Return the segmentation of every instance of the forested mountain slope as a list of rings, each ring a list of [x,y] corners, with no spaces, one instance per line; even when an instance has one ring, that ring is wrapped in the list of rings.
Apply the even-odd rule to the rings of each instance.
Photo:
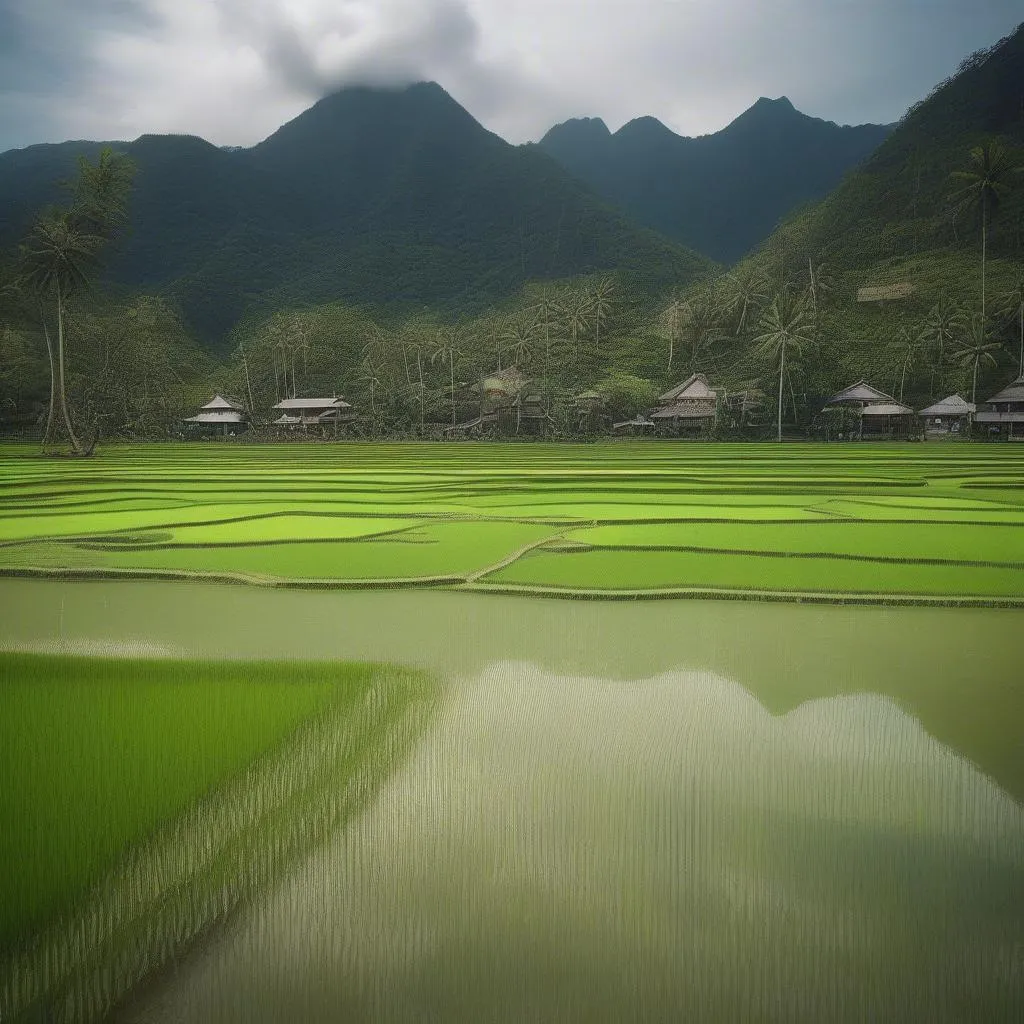
[[[396,90],[353,87],[326,97],[257,146],[242,150],[222,150],[195,137],[146,135],[120,148],[138,163],[130,232],[111,263],[111,281],[132,289],[158,290],[178,301],[192,330],[215,348],[244,314],[291,304],[343,300],[396,313],[433,308],[448,312],[473,312],[518,291],[527,280],[615,269],[631,274],[642,290],[686,283],[712,268],[707,260],[627,220],[572,177],[536,146],[513,147],[485,129],[435,83],[422,83]],[[13,247],[42,203],[61,198],[56,182],[72,175],[76,154],[96,152],[98,143],[68,143],[0,153],[0,246]]]
[[[774,100],[763,97],[721,131],[696,138],[678,136],[652,116],[634,119],[612,134],[600,118],[573,119],[550,129],[539,145],[566,168],[636,220],[720,262],[731,264],[764,239],[787,212],[808,201],[821,199],[888,136],[892,126],[870,125],[842,126],[799,113],[785,96]]]

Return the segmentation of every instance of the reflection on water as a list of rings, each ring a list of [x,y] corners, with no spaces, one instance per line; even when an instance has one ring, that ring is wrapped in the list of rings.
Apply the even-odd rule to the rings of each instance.
[[[123,1019],[141,1021],[511,1021],[540,1020],[1015,1021],[1024,1018],[1024,922],[1024,808],[887,698],[861,694],[813,700],[775,717],[742,686],[710,671],[672,672],[634,682],[556,675],[526,663],[502,661],[458,682],[433,726],[372,805],[294,872],[262,903],[141,997]]]

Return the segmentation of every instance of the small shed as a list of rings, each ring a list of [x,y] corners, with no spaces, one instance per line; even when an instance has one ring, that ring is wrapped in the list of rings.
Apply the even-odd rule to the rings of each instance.
[[[243,405],[235,400],[217,394],[194,415],[186,418],[182,421],[195,429],[208,433],[219,433],[223,436],[245,430],[248,424],[248,416]]]
[[[1024,438],[1024,374],[1013,381],[995,395],[982,404],[974,418],[976,423],[984,425],[991,435],[1005,436],[1007,440]]]
[[[678,434],[699,432],[713,426],[717,418],[718,404],[718,393],[710,387],[704,374],[694,373],[687,379],[658,398],[658,407],[650,413],[650,418],[659,430]]]
[[[968,432],[971,417],[976,411],[976,405],[967,402],[958,394],[953,394],[919,411],[918,415],[923,422],[925,439],[939,439],[954,436],[963,436]]]
[[[640,436],[652,432],[656,429],[656,425],[654,421],[642,415],[639,415],[628,420],[617,422],[611,426],[614,432],[630,436]]]

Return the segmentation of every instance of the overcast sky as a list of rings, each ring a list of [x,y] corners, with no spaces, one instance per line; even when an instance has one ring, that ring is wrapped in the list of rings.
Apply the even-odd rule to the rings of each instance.
[[[350,83],[391,83],[435,79],[488,128],[511,142],[535,141],[552,125],[571,116],[601,116],[613,131],[632,117],[652,114],[683,135],[718,131],[761,96],[787,95],[799,110],[840,123],[891,122],[954,70],[962,58],[1010,33],[1024,17],[1020,0],[446,0],[0,0],[0,151],[33,143],[81,139],[130,140],[145,132],[190,132],[222,145],[253,145],[329,91]]]

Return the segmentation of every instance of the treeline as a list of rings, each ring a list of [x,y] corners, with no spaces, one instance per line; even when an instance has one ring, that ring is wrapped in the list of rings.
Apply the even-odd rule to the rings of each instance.
[[[0,264],[0,419],[7,428],[82,452],[97,438],[179,437],[183,420],[216,391],[236,397],[252,411],[257,433],[271,421],[271,406],[283,398],[340,395],[357,411],[352,432],[365,437],[427,437],[476,415],[482,379],[514,365],[543,405],[548,437],[575,437],[594,427],[578,415],[577,394],[598,391],[609,419],[625,419],[650,408],[658,394],[697,371],[728,396],[744,396],[718,425],[722,433],[781,434],[783,422],[806,430],[826,397],[861,377],[917,407],[956,390],[971,398],[1024,369],[1024,249],[1003,234],[993,260],[991,241],[1019,187],[1021,161],[993,141],[972,149],[946,182],[946,203],[961,218],[963,244],[922,255],[918,262],[870,272],[850,266],[841,235],[825,240],[806,227],[814,212],[794,215],[759,251],[729,272],[661,291],[638,285],[635,270],[529,283],[516,297],[480,314],[456,318],[428,310],[401,317],[340,302],[289,308],[239,322],[228,339],[229,357],[217,360],[197,345],[173,302],[164,296],[115,295],[96,286],[104,253],[116,243],[130,210],[131,168],[109,153],[82,162],[64,207],[43,211],[26,242]],[[856,302],[859,285],[888,282],[903,272],[915,282],[912,295],[883,305]]]

